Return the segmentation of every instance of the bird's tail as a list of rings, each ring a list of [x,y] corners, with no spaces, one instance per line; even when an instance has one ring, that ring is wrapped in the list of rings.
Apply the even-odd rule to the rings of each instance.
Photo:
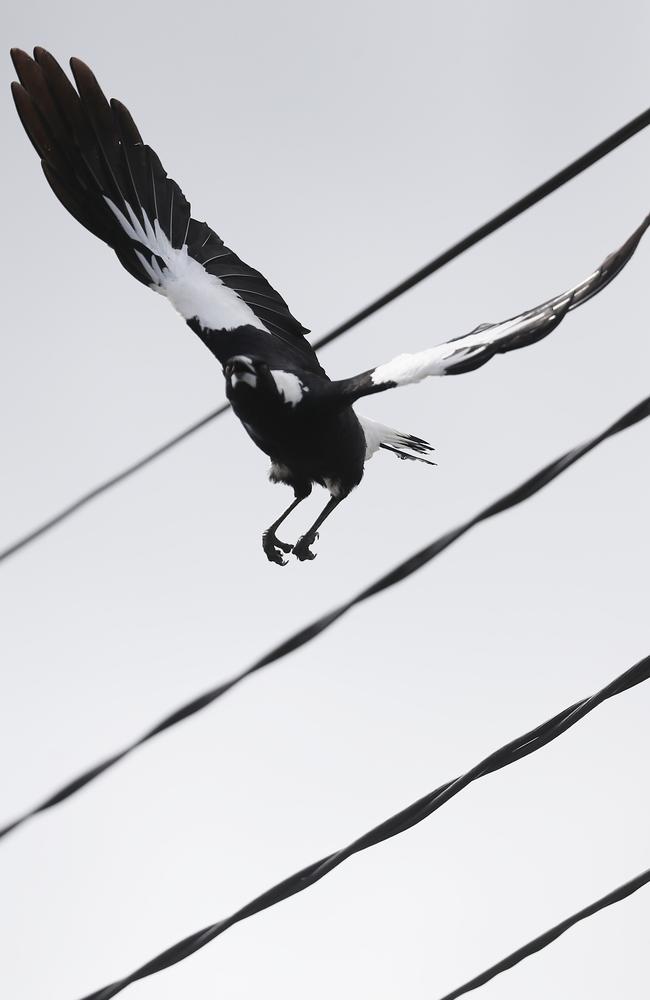
[[[433,461],[425,456],[431,453],[434,449],[426,440],[412,435],[403,433],[366,417],[358,416],[360,421],[366,441],[366,462],[381,448],[391,451],[403,460],[407,459],[421,461],[431,465],[436,465]]]

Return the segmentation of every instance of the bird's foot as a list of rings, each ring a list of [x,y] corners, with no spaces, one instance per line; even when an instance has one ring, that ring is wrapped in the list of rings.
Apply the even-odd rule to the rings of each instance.
[[[318,533],[311,533],[301,537],[293,547],[293,554],[299,561],[312,560],[316,558],[316,553],[312,551],[310,547],[319,537]]]
[[[269,530],[263,533],[262,540],[263,549],[269,560],[281,566],[286,565],[287,561],[282,554],[291,552],[293,547],[289,544],[278,539],[274,532]]]

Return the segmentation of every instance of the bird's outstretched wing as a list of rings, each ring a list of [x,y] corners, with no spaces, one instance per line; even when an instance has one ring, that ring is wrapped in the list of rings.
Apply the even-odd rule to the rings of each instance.
[[[268,338],[301,358],[308,368],[318,367],[313,350],[303,335],[308,332],[291,314],[286,303],[261,274],[240,260],[208,225],[192,218],[190,206],[177,184],[168,177],[155,152],[145,144],[127,108],[117,100],[107,100],[90,69],[77,58],[70,61],[76,89],[51,54],[37,47],[32,58],[20,50],[11,50],[19,81],[11,85],[19,117],[41,160],[45,176],[57,198],[80,223],[114,250],[123,266],[137,279],[165,296],[222,361],[239,350],[233,332],[246,329],[245,345]]]
[[[601,291],[623,268],[631,258],[650,223],[650,214],[620,248],[609,256],[590,276],[572,288],[537,306],[498,324],[482,324],[469,333],[427,350],[413,354],[403,354],[384,364],[351,378],[331,383],[330,391],[333,397],[345,403],[350,403],[361,397],[396,387],[418,382],[427,377],[462,374],[480,367],[496,354],[503,353],[533,344],[548,335],[562,320],[569,311],[576,308]]]

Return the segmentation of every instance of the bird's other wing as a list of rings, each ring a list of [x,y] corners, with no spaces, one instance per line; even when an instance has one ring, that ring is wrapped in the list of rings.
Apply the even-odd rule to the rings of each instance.
[[[528,346],[547,336],[562,320],[568,312],[578,307],[602,290],[623,268],[631,258],[650,223],[649,214],[643,222],[620,248],[609,256],[591,275],[572,288],[539,305],[501,323],[480,325],[469,333],[427,350],[413,354],[403,354],[384,364],[349,379],[332,382],[330,391],[333,397],[347,404],[361,397],[396,387],[416,383],[430,376],[456,375],[471,371],[483,365],[495,355]]]
[[[292,316],[285,302],[260,273],[241,261],[209,226],[192,218],[190,205],[177,184],[166,173],[154,151],[145,144],[127,108],[117,100],[107,100],[91,70],[77,58],[69,61],[77,90],[52,55],[42,48],[34,49],[34,58],[15,48],[11,53],[19,81],[11,85],[19,117],[39,156],[47,181],[60,202],[83,226],[113,248],[121,263],[134,277],[165,296],[222,361],[233,353],[230,332],[246,328],[250,344],[252,333],[282,341],[310,367],[317,366],[313,350],[304,336],[308,331]]]

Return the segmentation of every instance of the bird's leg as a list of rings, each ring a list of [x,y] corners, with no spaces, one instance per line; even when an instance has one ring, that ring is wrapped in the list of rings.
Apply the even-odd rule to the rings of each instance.
[[[277,529],[281,524],[305,497],[301,495],[296,497],[285,511],[281,515],[262,535],[262,542],[263,548],[269,560],[280,565],[286,565],[286,560],[282,557],[282,552],[287,553],[292,550],[292,546],[278,539],[275,533]]]
[[[318,529],[343,499],[342,497],[331,497],[324,509],[306,534],[300,538],[293,548],[293,553],[300,561],[309,560],[313,560],[317,554],[311,551],[310,546],[315,542],[318,537]]]

